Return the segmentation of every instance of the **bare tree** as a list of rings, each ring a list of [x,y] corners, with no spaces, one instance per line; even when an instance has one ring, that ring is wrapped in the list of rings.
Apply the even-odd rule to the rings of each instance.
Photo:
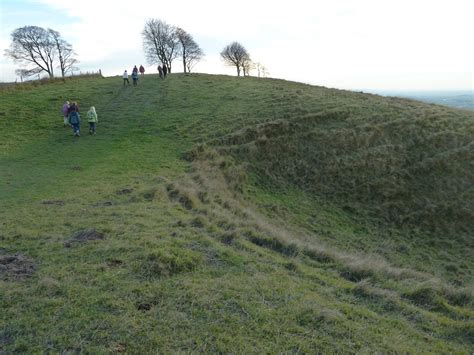
[[[255,64],[255,68],[257,71],[258,78],[259,77],[264,77],[268,76],[268,72],[265,66],[259,62],[258,62],[256,63]]]
[[[72,45],[70,44],[61,37],[60,33],[52,29],[48,29],[49,34],[55,46],[58,55],[59,63],[59,67],[61,71],[62,77],[64,78],[67,72],[77,68],[73,67],[78,63],[78,60],[74,58],[75,53],[72,48]]]
[[[204,53],[197,43],[194,40],[192,36],[181,28],[177,27],[176,32],[177,38],[181,47],[180,52],[182,56],[183,66],[184,73],[191,72],[192,67],[204,56]]]
[[[255,65],[253,61],[249,58],[251,57],[245,57],[242,64],[243,74],[245,76],[249,76],[251,70],[255,69]]]
[[[14,73],[20,77],[20,81],[23,82],[23,79],[28,77],[33,75],[29,73],[28,70],[24,69],[16,69]]]
[[[142,32],[144,51],[149,64],[153,64],[160,63],[165,64],[168,68],[169,72],[171,72],[172,61],[178,56],[178,41],[175,27],[170,25],[163,21],[155,19],[150,19],[145,23],[145,27]]]
[[[12,58],[14,61],[28,67],[18,69],[16,72],[23,78],[34,76],[46,72],[51,79],[54,75],[55,62],[59,58],[59,65],[63,78],[68,70],[72,70],[74,65],[78,62],[74,57],[75,53],[72,49],[72,45],[62,39],[60,33],[51,29],[46,30],[40,27],[34,26],[25,26],[12,31],[12,42],[9,49],[4,52],[6,56]]]
[[[34,67],[29,69],[25,68],[24,74],[27,76],[31,76],[45,71],[51,79],[54,74],[54,67],[53,63],[55,58],[55,46],[49,35],[48,31],[40,27],[34,26],[24,26],[13,31],[11,35],[12,39],[12,42],[9,49],[5,50],[5,55],[13,59],[15,63],[20,63],[26,65],[34,64]]]
[[[245,48],[241,44],[237,42],[233,42],[225,47],[220,54],[225,63],[231,66],[235,66],[237,70],[237,75],[240,76],[240,73],[243,68],[245,61],[249,59],[249,55]]]

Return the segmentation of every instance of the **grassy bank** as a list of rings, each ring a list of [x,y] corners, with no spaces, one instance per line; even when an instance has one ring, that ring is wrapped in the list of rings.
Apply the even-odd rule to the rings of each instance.
[[[164,80],[150,74],[141,79],[138,87],[123,87],[120,78],[90,78],[0,92],[0,350],[8,352],[77,351],[92,352],[312,352],[469,352],[474,338],[472,280],[472,187],[471,142],[474,116],[470,113],[404,100],[334,90],[278,80],[175,74]],[[69,128],[63,128],[60,107],[66,99],[78,101],[83,113],[93,104],[99,114],[98,135],[89,137],[84,120],[81,137],[75,138]]]

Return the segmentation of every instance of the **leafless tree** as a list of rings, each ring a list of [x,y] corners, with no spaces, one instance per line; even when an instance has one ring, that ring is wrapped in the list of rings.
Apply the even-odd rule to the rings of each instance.
[[[77,68],[73,67],[78,63],[78,60],[74,58],[75,53],[72,48],[72,45],[70,44],[61,37],[60,33],[52,29],[48,29],[49,34],[56,48],[57,53],[59,61],[59,67],[61,71],[62,77],[64,78],[67,72]]]
[[[191,72],[192,67],[204,56],[204,53],[197,43],[196,43],[191,35],[181,28],[178,27],[176,30],[176,34],[180,45],[180,52],[182,56],[183,66],[184,73]]]
[[[256,63],[255,64],[255,68],[257,71],[258,78],[259,77],[264,77],[268,76],[268,72],[265,66],[259,62],[258,62]]]
[[[225,63],[231,66],[235,66],[237,70],[237,75],[239,76],[242,69],[244,70],[244,74],[246,73],[246,69],[244,66],[246,62],[250,60],[250,57],[247,51],[241,44],[237,42],[233,42],[225,47],[220,54]]]
[[[145,23],[145,27],[142,32],[144,51],[149,64],[164,64],[168,67],[168,71],[171,72],[172,62],[178,55],[178,41],[175,27],[170,25],[163,21],[155,19],[150,19]]]
[[[15,69],[15,74],[19,76],[20,77],[20,81],[23,82],[23,79],[28,77],[32,75],[28,73],[28,70],[24,69],[17,69],[16,71]]]
[[[18,69],[17,73],[23,78],[34,76],[46,72],[51,79],[54,75],[55,62],[59,60],[58,68],[60,68],[63,78],[68,70],[72,70],[74,65],[78,62],[74,57],[75,53],[72,49],[72,45],[67,42],[61,37],[60,33],[51,29],[45,30],[44,28],[35,26],[24,26],[13,31],[11,35],[12,41],[10,48],[5,51],[5,56],[13,59],[15,63],[19,63],[27,67]]]
[[[24,74],[27,76],[31,76],[45,71],[51,79],[54,74],[54,67],[53,63],[55,58],[56,53],[55,46],[49,35],[48,31],[40,27],[34,26],[24,26],[13,31],[11,35],[12,39],[12,42],[9,49],[5,50],[5,55],[13,59],[15,63],[18,63],[26,65],[34,64],[34,67],[29,69],[25,68]]]
[[[251,70],[255,69],[255,63],[249,58],[251,57],[248,57],[244,58],[242,66],[244,76],[249,76]]]

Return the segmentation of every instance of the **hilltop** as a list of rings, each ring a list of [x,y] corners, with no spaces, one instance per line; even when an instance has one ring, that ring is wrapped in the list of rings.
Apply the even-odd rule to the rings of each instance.
[[[474,113],[405,99],[350,92],[272,79],[174,74],[164,81],[151,74],[141,79],[138,87],[123,87],[119,77],[78,79],[32,87],[8,88],[0,92],[0,350],[7,352],[73,351],[96,352],[287,352],[471,352],[474,336],[473,279]],[[79,139],[62,126],[60,106],[66,99],[78,101],[83,113],[93,104],[99,115],[97,136],[88,136],[85,122]]]

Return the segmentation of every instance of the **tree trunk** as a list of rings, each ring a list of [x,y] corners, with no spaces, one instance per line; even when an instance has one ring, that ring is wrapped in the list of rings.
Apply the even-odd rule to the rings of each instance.
[[[183,55],[183,62],[184,74],[185,74],[187,73],[186,68],[186,57],[184,53]]]
[[[237,64],[236,69],[237,67],[237,73],[239,77],[240,75],[240,68]]]

